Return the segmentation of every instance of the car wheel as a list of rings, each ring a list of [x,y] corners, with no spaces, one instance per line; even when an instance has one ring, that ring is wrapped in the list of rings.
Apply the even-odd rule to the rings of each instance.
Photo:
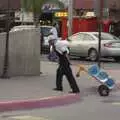
[[[120,57],[114,57],[115,61],[120,62]]]
[[[91,49],[89,52],[88,56],[91,61],[96,61],[98,58],[97,51],[95,49]]]

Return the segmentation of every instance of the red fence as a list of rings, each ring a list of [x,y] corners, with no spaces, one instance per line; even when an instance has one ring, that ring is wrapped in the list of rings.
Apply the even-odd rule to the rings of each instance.
[[[73,34],[79,32],[94,32],[98,31],[98,23],[96,18],[94,17],[95,18],[80,19],[78,17],[74,17],[76,18],[73,18],[73,29],[72,30]],[[66,39],[66,38],[68,35],[68,31],[67,20],[68,22],[67,18],[62,18],[62,31],[61,29],[62,33],[62,39]],[[108,20],[106,21],[104,21],[103,24],[103,31],[105,32],[109,32],[110,21]]]

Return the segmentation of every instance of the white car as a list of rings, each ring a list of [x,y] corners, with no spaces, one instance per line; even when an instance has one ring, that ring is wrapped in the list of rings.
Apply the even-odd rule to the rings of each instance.
[[[81,32],[77,33],[72,35],[73,36],[68,37],[68,38],[70,45],[70,54],[73,55],[79,56],[82,57],[88,57],[90,60],[95,61],[97,60],[98,56],[98,50],[99,36],[98,32]],[[104,57],[113,57],[116,61],[120,61],[120,40],[119,38],[112,35],[111,34],[102,32],[101,35],[101,56]]]
[[[51,29],[52,29],[53,26],[40,26],[41,30],[41,34],[42,33],[44,38],[43,43],[44,46],[49,46],[48,37],[49,34]]]

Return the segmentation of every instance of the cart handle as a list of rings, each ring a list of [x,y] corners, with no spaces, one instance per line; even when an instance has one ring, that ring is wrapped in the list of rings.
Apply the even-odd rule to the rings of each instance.
[[[76,72],[76,77],[80,77],[80,74],[82,71],[87,72],[87,70],[86,70],[84,65],[80,65],[78,66],[79,68],[77,74]]]

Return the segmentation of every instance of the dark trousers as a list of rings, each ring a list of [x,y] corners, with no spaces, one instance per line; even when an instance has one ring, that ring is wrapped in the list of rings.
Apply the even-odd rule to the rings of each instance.
[[[68,81],[73,92],[79,92],[79,89],[76,82],[71,69],[70,66],[62,66],[60,64],[57,70],[56,81],[56,86],[57,88],[62,90],[63,88],[62,84],[63,76],[64,75],[65,75]]]

